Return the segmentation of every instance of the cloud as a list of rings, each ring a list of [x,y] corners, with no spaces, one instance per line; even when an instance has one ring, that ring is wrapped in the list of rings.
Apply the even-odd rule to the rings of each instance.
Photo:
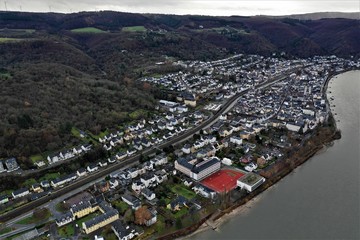
[[[330,0],[241,0],[226,0],[222,1],[216,0],[30,0],[6,0],[8,10],[18,11],[20,8],[24,11],[46,12],[50,10],[57,12],[75,12],[82,11],[109,10],[142,13],[157,13],[180,14],[222,15],[226,16],[231,15],[281,15],[298,13],[335,11],[356,12],[360,11],[358,0],[344,0],[340,1]],[[4,6],[0,9],[5,10]]]

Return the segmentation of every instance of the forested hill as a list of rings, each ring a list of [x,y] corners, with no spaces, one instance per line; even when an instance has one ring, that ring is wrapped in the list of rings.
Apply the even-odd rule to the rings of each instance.
[[[85,12],[73,14],[0,12],[0,154],[0,158],[14,156],[26,163],[29,156],[47,151],[51,152],[76,144],[79,140],[70,133],[73,127],[96,135],[106,129],[113,130],[125,122],[144,117],[151,113],[156,101],[155,96],[161,97],[161,93],[147,85],[139,85],[134,80],[142,76],[177,70],[169,64],[159,68],[154,65],[158,61],[169,62],[178,59],[188,59],[209,60],[228,56],[234,53],[254,53],[264,55],[285,52],[287,57],[337,54],[344,57],[359,57],[360,49],[360,35],[359,20],[345,19],[296,20],[291,18],[245,17],[234,16],[230,17],[186,16],[124,13],[106,11],[102,12]]]

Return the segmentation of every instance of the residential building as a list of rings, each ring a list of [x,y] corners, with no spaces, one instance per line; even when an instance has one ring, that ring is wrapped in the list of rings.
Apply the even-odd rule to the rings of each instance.
[[[4,162],[0,161],[0,173],[7,171],[6,170],[4,167],[3,163]]]
[[[222,160],[222,164],[229,166],[233,164],[233,161],[231,159],[227,158],[223,158]]]
[[[73,215],[70,211],[63,214],[58,217],[57,217],[55,221],[58,227],[60,227],[69,223],[73,221],[74,221],[74,219]]]
[[[40,182],[41,187],[45,188],[49,188],[50,186],[50,184],[48,180],[44,180]]]
[[[86,175],[87,173],[86,169],[82,168],[81,168],[79,169],[78,169],[76,173],[78,177],[81,177]]]
[[[112,221],[111,228],[119,240],[129,240],[139,235],[139,233],[133,228],[129,226],[124,227],[124,224],[119,220],[117,220],[113,222]]]
[[[1,195],[0,198],[0,204],[4,204],[8,202],[9,202],[9,197],[6,195]]]
[[[145,224],[146,226],[150,226],[156,223],[157,221],[157,211],[154,209],[148,209],[148,210],[150,213],[150,218],[148,219],[146,219]]]
[[[167,205],[167,208],[173,211],[179,211],[182,207],[186,206],[187,202],[186,198],[180,195],[175,199],[173,200]]]
[[[132,195],[128,194],[124,194],[121,198],[122,198],[122,200],[128,204],[128,205],[132,207],[132,209],[136,210],[141,207],[141,201],[137,198]]]
[[[32,184],[31,189],[33,192],[37,192],[38,193],[43,191],[43,189],[42,189],[40,184],[36,183],[34,184]]]
[[[76,173],[72,173],[74,174],[65,175],[67,176],[60,177],[56,179],[51,181],[50,184],[53,188],[55,188],[61,186],[70,182],[76,179],[77,177]]]
[[[11,172],[19,169],[20,168],[15,158],[8,158],[10,159],[6,159],[4,162],[4,163],[6,167],[8,172]]]
[[[22,188],[20,189],[19,189],[15,191],[12,192],[12,196],[14,199],[26,196],[27,195],[30,193],[28,189],[26,188]]]
[[[231,136],[230,138],[230,142],[236,144],[237,145],[241,145],[243,141],[243,139],[239,137],[235,136]]]
[[[155,193],[149,189],[147,188],[143,189],[142,189],[141,193],[147,200],[151,201],[155,199],[156,197]]]

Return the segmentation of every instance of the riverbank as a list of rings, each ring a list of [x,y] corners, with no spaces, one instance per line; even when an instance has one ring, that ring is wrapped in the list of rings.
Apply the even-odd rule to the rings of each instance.
[[[220,226],[225,223],[238,214],[244,214],[256,204],[261,199],[261,195],[264,191],[272,188],[278,182],[289,174],[293,172],[296,168],[304,163],[320,152],[325,151],[334,140],[341,138],[341,133],[332,125],[332,132],[327,131],[330,129],[322,129],[325,131],[318,130],[319,134],[314,138],[309,139],[303,148],[298,150],[302,152],[299,152],[296,157],[291,157],[281,162],[274,164],[272,168],[277,168],[278,172],[275,175],[271,170],[260,172],[261,175],[267,178],[267,181],[257,189],[236,203],[224,210],[216,213],[210,219],[214,222],[210,225],[205,221],[196,231],[190,232],[185,236],[178,239],[185,239],[211,229],[216,230]],[[335,122],[335,121],[331,115],[329,120]],[[270,173],[272,176],[268,176]]]
[[[211,229],[214,229],[214,226],[218,227],[230,219],[239,214],[246,214],[246,211],[253,206],[257,199],[261,198],[261,193],[270,188],[279,181],[290,173],[296,168],[310,159],[315,155],[325,151],[328,147],[332,146],[333,141],[341,138],[341,132],[337,129],[336,122],[330,110],[329,99],[326,98],[329,111],[328,125],[327,124],[316,129],[312,135],[312,137],[305,142],[303,147],[299,148],[295,148],[296,153],[285,160],[277,164],[272,168],[277,168],[277,172],[269,170],[260,172],[262,173],[260,174],[267,178],[267,182],[254,192],[250,194],[243,199],[223,211],[215,213],[211,218],[213,222],[210,226],[206,222],[200,226],[197,230],[184,237],[179,239],[186,239],[201,232]],[[326,94],[327,87],[329,82],[332,78],[340,73],[330,74],[323,86],[323,94]]]

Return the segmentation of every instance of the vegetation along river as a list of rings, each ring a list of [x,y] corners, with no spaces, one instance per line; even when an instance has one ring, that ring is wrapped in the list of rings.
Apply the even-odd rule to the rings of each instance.
[[[331,105],[331,109],[337,122],[337,127],[341,130],[342,138],[335,141],[333,145],[310,159],[274,186],[267,190],[245,206],[245,210],[240,211],[240,213],[229,219],[216,230],[208,230],[192,235],[188,239],[317,239],[360,239],[360,216],[359,209],[360,201],[359,197],[360,189],[360,134],[359,130],[360,108],[360,71],[351,71],[336,76],[331,79],[327,91],[327,95]]]

